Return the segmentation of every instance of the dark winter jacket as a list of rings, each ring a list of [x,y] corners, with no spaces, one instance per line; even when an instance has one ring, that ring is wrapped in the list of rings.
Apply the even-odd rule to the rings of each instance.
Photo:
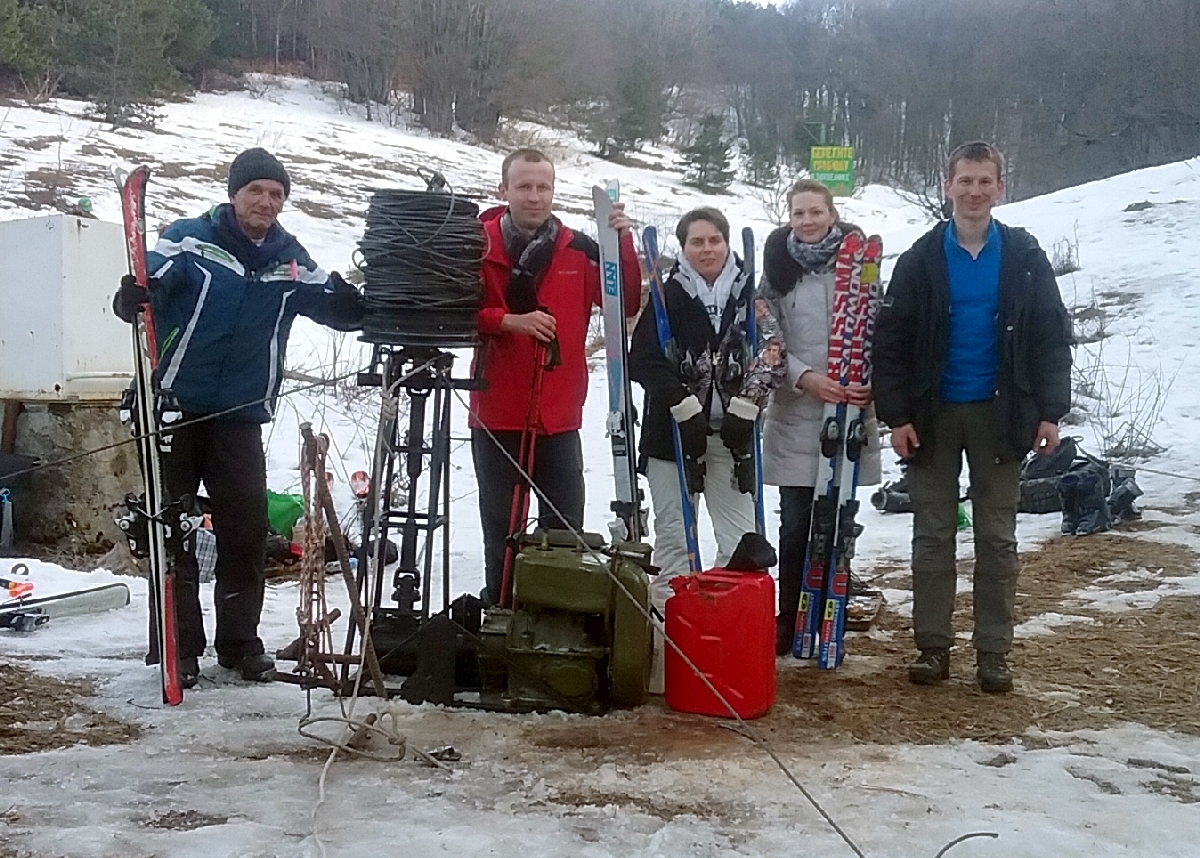
[[[1002,461],[1019,460],[1031,449],[1040,421],[1056,423],[1070,407],[1071,324],[1047,256],[1028,232],[998,223],[1002,238],[997,324],[997,344],[1000,362],[993,402],[996,420],[1003,430]],[[948,268],[943,248],[943,235],[948,222],[942,222],[919,240],[898,259],[877,322],[873,354],[873,388],[878,417],[891,427],[912,423],[921,442],[913,463],[927,463],[938,440],[933,435],[934,416],[940,401],[940,385],[947,359],[950,301]]]
[[[628,361],[630,379],[645,389],[639,463],[644,472],[646,457],[671,460],[675,457],[670,408],[695,393],[708,414],[714,394],[720,396],[727,407],[730,395],[736,395],[738,390],[719,390],[719,380],[736,374],[740,383],[753,356],[746,341],[745,328],[746,309],[755,289],[738,261],[739,273],[723,312],[719,331],[714,331],[710,318],[702,300],[689,294],[676,277],[678,269],[674,267],[664,284],[665,304],[676,352],[669,358],[660,347],[655,316],[650,303],[642,314],[632,336]],[[681,362],[689,356],[692,363],[711,364],[711,371],[700,389],[692,389],[681,370]],[[739,365],[730,367],[731,357]]]
[[[177,221],[168,227],[146,259],[151,279],[150,301],[159,353],[156,384],[175,393],[184,411],[208,414],[243,406],[223,419],[262,423],[272,419],[283,372],[287,341],[295,315],[305,315],[320,323],[346,330],[357,326],[338,319],[329,275],[318,267],[298,241],[276,223],[261,245],[255,245],[237,226],[230,204],[221,204],[200,217]]]
[[[552,435],[580,429],[588,383],[586,354],[587,334],[593,307],[602,304],[602,294],[596,241],[561,225],[551,259],[536,288],[537,303],[554,315],[562,364],[543,374],[538,413],[534,418],[533,427],[540,434]],[[522,431],[531,401],[536,342],[532,336],[501,332],[502,318],[511,311],[508,305],[508,290],[513,268],[501,235],[500,220],[507,207],[499,205],[481,214],[487,249],[482,264],[483,297],[478,323],[481,340],[472,369],[486,381],[485,389],[471,391],[470,427],[484,426],[494,431]],[[641,269],[630,233],[620,236],[620,259],[625,305],[632,316],[641,301]]]

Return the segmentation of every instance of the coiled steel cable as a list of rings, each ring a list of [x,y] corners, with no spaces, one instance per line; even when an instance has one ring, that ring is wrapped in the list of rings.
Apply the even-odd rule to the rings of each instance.
[[[360,266],[365,276],[364,297],[367,308],[363,336],[368,341],[402,346],[441,348],[469,347],[475,343],[481,292],[480,263],[484,250],[484,237],[478,217],[478,206],[458,193],[383,189],[373,192],[366,219],[366,229],[359,245],[362,260]]]

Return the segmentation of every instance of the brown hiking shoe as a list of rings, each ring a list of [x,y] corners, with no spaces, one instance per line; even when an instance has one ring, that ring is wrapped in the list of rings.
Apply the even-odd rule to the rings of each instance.
[[[1006,653],[977,651],[977,657],[976,678],[982,690],[989,693],[1003,693],[1011,691],[1013,687],[1012,676],[1007,664]]]
[[[927,685],[936,684],[948,679],[950,675],[950,653],[948,648],[930,648],[922,650],[917,660],[909,666],[908,671],[909,682]]]

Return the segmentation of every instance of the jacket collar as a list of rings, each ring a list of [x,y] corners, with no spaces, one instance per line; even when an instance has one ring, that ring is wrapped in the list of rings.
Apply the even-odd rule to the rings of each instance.
[[[227,203],[214,207],[210,216],[223,247],[230,252],[250,271],[257,272],[264,270],[283,260],[295,256],[295,239],[277,223],[272,226],[261,245],[257,244],[245,234],[237,223],[231,205]]]
[[[484,261],[498,264],[507,268],[511,267],[514,261],[509,259],[504,244],[500,226],[500,219],[508,207],[504,205],[490,207],[478,216],[482,222],[485,239],[485,252],[483,257]],[[559,228],[554,251],[556,255],[565,244],[571,240],[573,232],[568,228],[555,216],[551,215],[554,220],[558,222]]]

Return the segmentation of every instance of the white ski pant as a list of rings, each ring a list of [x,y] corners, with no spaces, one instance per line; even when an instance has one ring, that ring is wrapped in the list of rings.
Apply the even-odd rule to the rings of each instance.
[[[650,589],[651,601],[660,612],[665,610],[666,601],[672,593],[669,582],[670,578],[689,572],[678,470],[675,461],[648,458],[646,470],[653,510],[654,547],[653,562],[662,571],[651,579]],[[703,568],[721,567],[726,564],[743,535],[755,529],[753,495],[739,492],[734,478],[732,455],[719,436],[710,434],[705,458],[706,470],[703,495],[708,516],[712,519],[717,548],[715,563],[706,563],[707,558],[701,558]],[[692,497],[693,511],[698,509],[699,494]]]

